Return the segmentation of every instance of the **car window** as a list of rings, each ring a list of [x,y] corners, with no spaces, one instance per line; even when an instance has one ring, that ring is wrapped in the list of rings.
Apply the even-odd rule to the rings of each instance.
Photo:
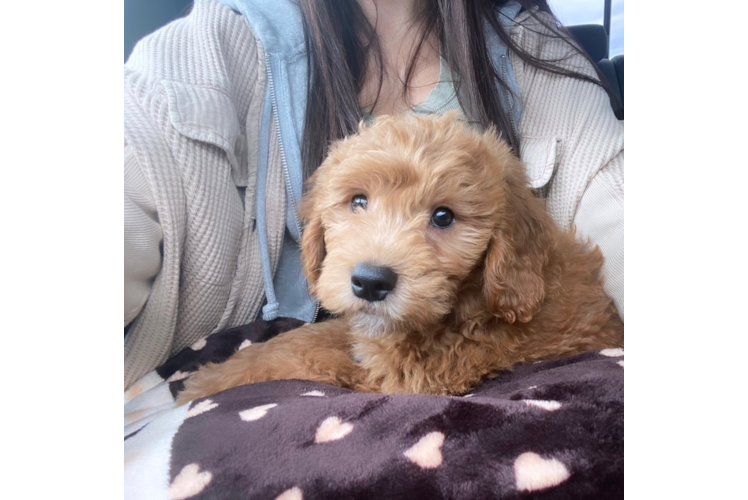
[[[604,8],[604,0],[549,0],[549,5],[553,11],[564,25],[595,24],[603,24]]]
[[[613,0],[610,35],[610,57],[625,54],[691,55],[712,54],[748,54],[748,2],[744,0],[711,0],[707,2],[700,0]],[[587,1],[572,1],[564,1],[564,4],[587,4]]]

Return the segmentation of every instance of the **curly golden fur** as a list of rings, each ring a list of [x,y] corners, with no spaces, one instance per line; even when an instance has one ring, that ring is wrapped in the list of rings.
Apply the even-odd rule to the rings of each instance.
[[[481,133],[461,124],[453,113],[437,117],[381,118],[355,135],[333,145],[327,159],[311,179],[302,210],[306,224],[301,245],[303,265],[312,291],[338,319],[309,325],[239,351],[225,363],[206,366],[187,381],[180,403],[243,384],[278,379],[308,379],[363,391],[456,394],[467,392],[483,378],[520,363],[575,354],[590,350],[623,346],[624,327],[610,299],[604,294],[599,276],[603,259],[600,251],[576,240],[573,233],[560,231],[546,212],[542,201],[531,193],[522,164],[492,130]],[[358,263],[389,267],[398,274],[396,286],[383,301],[369,302],[353,294],[350,274]],[[448,207],[454,214],[454,223],[443,229],[430,222],[436,207]],[[368,206],[352,208],[351,201],[355,195],[366,195]]]

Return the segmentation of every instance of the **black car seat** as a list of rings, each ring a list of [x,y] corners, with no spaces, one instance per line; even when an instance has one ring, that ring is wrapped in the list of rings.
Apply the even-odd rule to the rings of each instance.
[[[588,24],[584,25],[569,26],[568,29],[595,63],[606,80],[614,96],[611,97],[611,106],[619,119],[623,119],[623,55],[615,56],[613,60],[609,59],[608,38],[607,33],[602,25]]]

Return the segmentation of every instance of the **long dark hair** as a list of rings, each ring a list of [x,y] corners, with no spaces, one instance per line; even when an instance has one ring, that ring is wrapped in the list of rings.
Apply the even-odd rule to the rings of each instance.
[[[363,83],[368,60],[378,63],[379,87],[381,91],[384,71],[380,47],[376,34],[356,0],[300,0],[308,58],[308,95],[302,144],[302,158],[305,179],[322,163],[331,142],[356,132],[363,115],[358,102]],[[484,26],[485,19],[502,41],[524,62],[548,72],[590,82],[601,86],[610,92],[596,67],[586,54],[582,52],[598,73],[598,79],[560,67],[559,60],[541,59],[521,49],[512,39],[500,21],[498,9],[510,0],[421,0],[418,41],[407,69],[403,89],[405,96],[421,47],[435,30],[440,42],[441,54],[461,87],[457,92],[460,105],[474,114],[469,118],[485,127],[495,126],[515,152],[519,152],[519,139],[499,98],[499,92],[510,89],[491,61]],[[569,34],[560,26],[545,0],[518,0],[522,7],[548,31],[543,35],[562,38],[577,52]],[[551,23],[537,12],[550,14]]]

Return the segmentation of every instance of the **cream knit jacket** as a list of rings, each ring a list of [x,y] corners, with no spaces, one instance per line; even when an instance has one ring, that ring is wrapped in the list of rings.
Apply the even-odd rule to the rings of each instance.
[[[246,19],[214,0],[198,0],[191,13],[140,41],[125,67],[125,323],[132,321],[125,343],[125,389],[174,354],[212,332],[255,320],[264,297],[258,239],[254,222],[258,129],[266,81],[265,54]],[[607,260],[603,270],[606,290],[623,316],[623,124],[613,116],[606,94],[595,85],[538,71],[510,54],[524,109],[520,126],[521,154],[533,186],[546,197],[549,212],[560,227],[576,227],[578,235],[598,243]],[[273,270],[277,265],[285,227],[285,189],[277,137],[271,132],[266,205],[269,253]],[[567,45],[538,34],[543,31],[524,13],[510,31],[515,40],[534,54],[551,60],[571,54]],[[593,75],[591,66],[580,56],[572,56],[564,64]]]

